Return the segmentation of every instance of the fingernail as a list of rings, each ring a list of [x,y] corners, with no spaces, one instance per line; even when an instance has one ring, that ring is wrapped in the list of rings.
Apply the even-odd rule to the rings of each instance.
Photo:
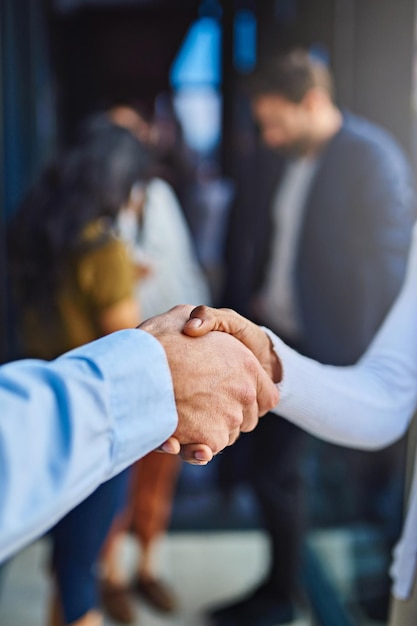
[[[187,323],[188,326],[194,328],[199,328],[202,324],[203,323],[201,319],[199,318],[191,318]]]
[[[194,456],[195,459],[201,462],[202,461],[208,462],[207,459],[207,455],[205,452],[201,451],[196,451],[193,456]]]
[[[161,450],[166,453],[171,454],[172,454],[175,452],[173,446],[169,443],[165,443],[161,446]]]

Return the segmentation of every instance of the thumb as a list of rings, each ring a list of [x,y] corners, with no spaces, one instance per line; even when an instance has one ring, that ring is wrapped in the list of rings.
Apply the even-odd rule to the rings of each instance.
[[[206,334],[211,331],[218,331],[225,332],[233,336],[246,346],[253,353],[267,373],[275,382],[279,382],[282,378],[282,366],[274,350],[270,340],[266,333],[259,326],[240,315],[231,309],[222,308],[216,309],[203,305],[193,308],[190,314],[190,318],[185,324],[182,331],[189,336],[198,337]]]
[[[222,308],[216,309],[204,305],[200,305],[192,310],[190,314],[190,318],[185,324],[182,331],[187,335],[196,337],[204,335],[211,331],[221,331],[230,334],[240,341],[259,358],[263,350],[269,347],[269,340],[263,330],[258,326],[240,315],[231,309]]]
[[[184,326],[183,331],[187,335],[196,337],[205,335],[214,330],[224,330],[222,327],[222,318],[218,314],[218,310],[204,305],[200,305],[192,310],[188,319]]]

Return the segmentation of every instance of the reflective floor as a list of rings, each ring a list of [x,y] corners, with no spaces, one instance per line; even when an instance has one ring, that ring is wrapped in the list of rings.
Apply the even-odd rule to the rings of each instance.
[[[178,595],[181,607],[176,616],[162,617],[145,604],[137,600],[137,626],[209,626],[203,615],[207,608],[224,602],[243,594],[261,580],[267,567],[268,552],[266,539],[261,531],[243,531],[205,532],[171,532],[160,544],[157,559],[160,573]],[[0,626],[46,626],[46,609],[48,600],[49,586],[46,574],[49,547],[46,540],[41,540],[19,554],[6,569],[0,594]],[[372,544],[368,529],[350,531],[346,529],[326,530],[310,532],[307,542],[323,565],[323,570],[339,596],[352,601],[358,581],[355,582],[354,545],[359,543],[365,559],[364,543]],[[140,557],[136,544],[129,538],[124,545],[121,557],[127,571],[132,573],[135,561]],[[292,626],[317,626],[309,614],[308,606],[302,606]],[[352,621],[355,626],[382,626],[381,622],[371,622],[364,617],[363,612],[354,608]],[[375,557],[372,552],[365,558],[371,564]],[[106,626],[113,626],[113,622],[106,620]],[[326,596],[323,601],[330,602],[330,597]],[[365,579],[361,582],[368,586]]]
[[[204,613],[205,608],[243,593],[261,579],[266,567],[267,550],[263,534],[257,531],[240,532],[192,533],[171,533],[161,544],[159,552],[160,571],[164,573],[164,577],[178,594],[181,605],[181,611],[173,617],[162,617],[143,604],[137,603],[137,626],[205,626]],[[6,573],[0,597],[0,626],[45,626],[48,591],[48,582],[44,572],[48,548],[45,541],[40,541],[18,555],[10,565]],[[123,558],[129,568],[136,557],[136,547],[130,540],[125,546]],[[306,614],[300,613],[299,619],[291,623],[295,626],[310,626],[311,622]],[[111,626],[114,622],[107,621],[105,626]]]

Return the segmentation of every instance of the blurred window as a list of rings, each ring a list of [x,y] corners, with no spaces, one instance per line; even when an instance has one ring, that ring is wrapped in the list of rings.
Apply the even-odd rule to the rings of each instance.
[[[253,12],[243,8],[236,13],[234,23],[234,63],[236,70],[242,73],[248,73],[252,71],[256,64],[256,42],[257,28],[256,19]]]
[[[221,96],[219,92],[221,81],[221,25],[218,18],[204,15],[190,27],[171,69],[170,81],[175,93],[174,102],[175,109],[184,131],[185,140],[190,147],[200,153],[208,153],[218,145],[221,133]]]

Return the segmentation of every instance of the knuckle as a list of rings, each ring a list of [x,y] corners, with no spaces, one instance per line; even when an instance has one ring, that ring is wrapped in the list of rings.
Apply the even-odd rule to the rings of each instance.
[[[255,378],[258,372],[258,362],[254,356],[251,352],[247,351],[244,358],[244,366],[247,372],[254,378]]]
[[[241,412],[240,414],[236,412],[231,415],[229,421],[229,430],[232,431],[238,429],[240,429],[242,422],[242,416]]]
[[[229,434],[228,446],[230,446],[234,444],[236,442],[240,435],[241,430],[240,429],[236,429]]]
[[[255,388],[251,385],[247,384],[242,390],[242,402],[244,406],[250,406],[256,403],[257,399],[257,396]]]
[[[278,391],[275,387],[266,397],[261,400],[259,409],[261,415],[263,415],[275,407],[276,407],[279,402],[280,397]]]
[[[244,422],[241,429],[242,432],[250,432],[254,430],[258,424],[259,420],[258,416],[257,415],[253,415],[248,419],[244,420]]]
[[[222,437],[218,437],[210,446],[212,450],[215,455],[221,452],[228,446],[229,440],[229,436],[226,432]]]

